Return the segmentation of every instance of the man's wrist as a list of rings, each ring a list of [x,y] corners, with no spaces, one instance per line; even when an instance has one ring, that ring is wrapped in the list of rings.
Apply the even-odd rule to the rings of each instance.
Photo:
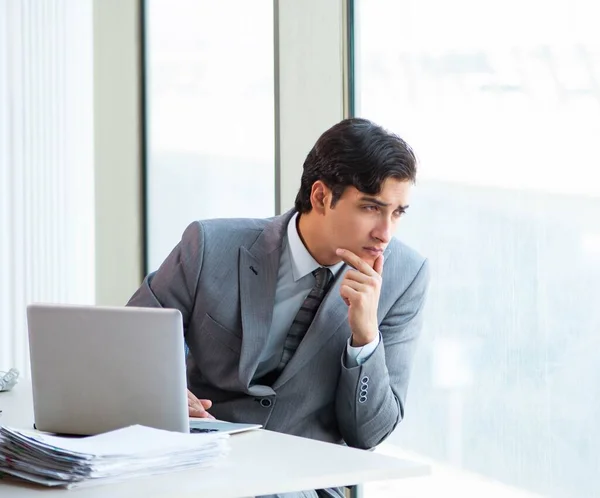
[[[361,334],[353,333],[351,337],[350,345],[353,347],[362,347],[374,341],[379,336],[379,332],[376,328],[374,331],[365,334]]]

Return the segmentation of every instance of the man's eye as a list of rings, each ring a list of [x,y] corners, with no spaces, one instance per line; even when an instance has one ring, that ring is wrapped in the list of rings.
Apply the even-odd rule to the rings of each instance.
[[[363,209],[365,209],[367,211],[376,211],[378,210],[378,206],[371,205],[369,206],[364,206]]]

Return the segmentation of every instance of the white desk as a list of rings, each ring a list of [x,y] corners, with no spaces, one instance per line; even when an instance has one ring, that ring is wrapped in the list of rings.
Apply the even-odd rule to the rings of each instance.
[[[374,453],[263,430],[230,436],[231,452],[226,461],[217,468],[192,470],[152,477],[129,480],[122,483],[71,491],[51,489],[4,480],[0,480],[0,497],[12,498],[37,497],[103,498],[109,496],[113,498],[192,497],[213,498],[231,498],[351,485],[369,481],[402,478],[426,475],[430,471],[427,466]],[[31,388],[24,382],[20,382],[12,392],[0,393],[0,423],[9,426],[31,428],[33,422]]]

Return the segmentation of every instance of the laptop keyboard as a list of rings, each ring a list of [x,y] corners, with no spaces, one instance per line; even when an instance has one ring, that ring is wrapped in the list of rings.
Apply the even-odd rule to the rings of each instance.
[[[218,432],[218,429],[197,428],[190,428],[190,433],[209,433]]]

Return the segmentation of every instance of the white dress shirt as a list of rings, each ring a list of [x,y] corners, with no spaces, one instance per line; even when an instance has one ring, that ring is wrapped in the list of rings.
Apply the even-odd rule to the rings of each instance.
[[[321,266],[308,252],[297,231],[297,223],[298,213],[291,218],[287,228],[287,236],[284,236],[278,274],[273,316],[269,334],[265,348],[260,358],[255,377],[260,378],[278,366],[282,356],[286,336],[299,309],[315,284],[315,278],[311,273]],[[362,347],[351,347],[349,337],[346,349],[346,366],[350,368],[358,366],[368,359],[379,343],[379,334],[376,339]],[[345,263],[340,262],[335,265],[328,267],[335,277]]]

